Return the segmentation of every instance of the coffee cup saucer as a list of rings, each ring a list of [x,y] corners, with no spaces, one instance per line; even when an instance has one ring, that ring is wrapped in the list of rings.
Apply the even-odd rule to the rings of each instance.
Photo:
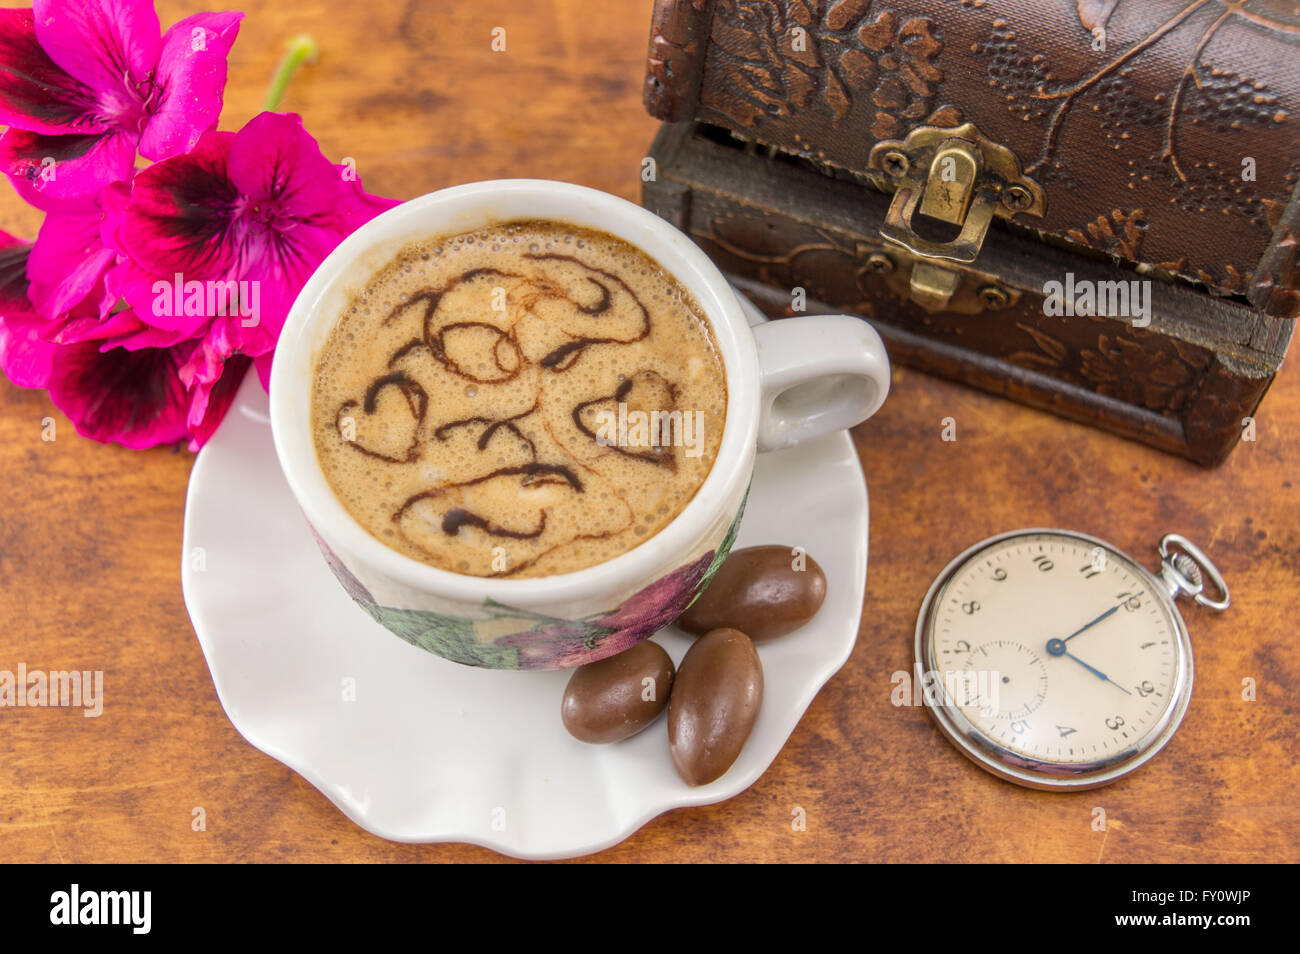
[[[185,601],[225,712],[247,742],[301,774],[359,826],[383,838],[403,842],[468,842],[521,858],[548,859],[585,855],[616,844],[666,810],[727,800],[753,785],[778,755],[818,691],[849,659],[860,624],[867,564],[868,499],[865,481],[850,436],[844,431],[759,457],[735,547],[777,543],[803,547],[827,573],[827,599],[818,614],[800,630],[759,647],[766,682],[762,711],[738,762],[714,783],[692,789],[678,777],[670,760],[664,718],[630,740],[607,746],[588,746],[569,737],[560,721],[560,699],[570,673],[477,670],[438,658],[393,636],[355,605],[331,575],[282,475],[272,443],[266,395],[254,375],[247,376],[223,424],[195,460],[187,496],[181,576]],[[653,637],[679,663],[691,640],[672,626]]]

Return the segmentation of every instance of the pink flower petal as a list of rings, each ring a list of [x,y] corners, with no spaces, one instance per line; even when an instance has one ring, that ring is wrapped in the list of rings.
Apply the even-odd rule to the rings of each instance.
[[[0,229],[0,312],[17,311],[27,312],[31,310],[28,294],[28,284],[26,266],[33,245]]]
[[[100,133],[108,128],[94,116],[96,100],[94,91],[73,79],[53,61],[37,41],[32,12],[24,9],[2,9],[0,13],[0,124],[50,135]]]
[[[277,337],[300,290],[326,256],[337,246],[348,233],[300,223],[293,227],[275,236],[271,246],[263,253],[249,257],[250,263],[244,272],[245,280],[258,282],[258,322]]]
[[[127,302],[143,322],[154,328],[186,337],[203,337],[211,319],[206,313],[187,313],[184,273],[178,281],[175,274],[163,277],[150,272],[129,260],[114,268],[106,277],[106,286],[115,290]]]
[[[74,262],[70,260],[65,276],[56,286],[32,285],[32,293],[38,312],[46,318],[57,318],[70,312],[89,297],[98,289],[101,294],[96,296],[100,301],[90,303],[104,315],[115,303],[102,294],[102,280],[105,272],[114,262],[115,254],[111,249],[100,248],[86,252],[83,257]]]
[[[331,199],[342,190],[343,181],[337,167],[323,156],[316,141],[304,130],[301,118],[297,115],[263,112],[253,118],[240,130],[230,148],[229,161],[229,177],[239,193],[252,199],[275,199],[282,214],[303,218],[318,216],[331,217],[335,211]]]
[[[259,381],[265,391],[269,394],[271,372],[273,365],[274,351],[272,351],[254,358],[254,365],[258,375]]]
[[[144,348],[170,348],[191,340],[191,336],[179,332],[153,328],[140,321],[129,308],[115,314],[101,324],[101,328],[112,333],[100,346],[101,352],[116,347],[121,347],[132,351]]]
[[[32,246],[0,230],[0,369],[16,387],[44,388],[50,378],[53,354],[57,347],[44,341],[41,334],[44,322],[32,312],[27,297],[26,261]]]
[[[55,63],[74,78],[104,95],[110,92],[125,94],[144,89],[158,61],[161,38],[160,24],[152,0],[33,0],[36,37]]]
[[[223,363],[219,377],[209,385],[196,390],[194,400],[188,418],[190,433],[188,448],[197,452],[215,432],[233,401],[252,360],[245,355],[235,355]],[[202,399],[198,396],[202,390]]]
[[[62,317],[87,298],[101,281],[105,272],[115,262],[115,252],[103,246],[101,235],[103,212],[98,201],[89,198],[64,210],[47,213],[27,264],[27,273],[31,283],[29,294],[38,312],[50,320]]]
[[[0,168],[14,180],[25,180],[31,188],[50,200],[79,197],[93,193],[112,183],[129,179],[132,175],[135,156],[135,140],[123,134],[50,136],[10,127],[0,137]]]
[[[197,14],[182,20],[170,28],[163,37],[156,75],[159,99],[141,137],[139,149],[145,157],[157,160],[183,153],[195,145],[202,133],[215,128],[221,111],[227,74],[227,56],[238,33],[242,12]]]
[[[191,402],[188,418],[191,438],[189,445],[191,450],[198,450],[214,432],[232,402],[244,375],[252,364],[254,355],[269,355],[275,347],[274,339],[264,335],[251,339],[234,318],[215,319],[209,334],[180,371],[180,376],[190,392]]]
[[[146,328],[129,308],[120,309],[103,316],[82,306],[73,314],[57,321],[46,321],[42,334],[45,340],[62,345],[86,342],[96,342],[102,348],[123,346],[126,339],[139,333]],[[158,338],[144,340],[132,347],[168,347],[191,336],[172,333],[160,333]]]
[[[242,194],[250,197],[275,199],[282,214],[303,222],[338,232],[340,240],[361,224],[401,202],[365,193],[353,168],[332,163],[322,154],[317,142],[304,128],[299,115],[263,112],[248,122],[238,133],[230,151],[229,170],[231,179]]]
[[[97,197],[104,213],[101,222],[101,243],[120,252],[120,229],[132,188],[131,183],[117,183],[99,192]]]
[[[0,370],[16,386],[26,388],[46,388],[50,379],[54,354],[60,346],[46,342],[41,336],[43,321],[34,314],[6,313],[0,315]]]
[[[39,181],[35,184],[26,177],[9,177],[10,184],[22,200],[29,205],[41,211],[53,211],[65,204],[68,200],[46,195],[39,186],[44,186]],[[85,197],[78,197],[78,200]]]
[[[188,356],[188,347],[100,350],[97,344],[88,342],[60,347],[55,354],[48,388],[53,403],[71,419],[80,435],[102,442],[116,442],[132,449],[178,442],[187,435],[188,396],[177,372]]]
[[[214,132],[203,135],[192,152],[158,162],[136,174],[119,233],[123,250],[147,273],[170,280],[178,272],[187,280],[222,278],[237,271],[239,251],[229,233],[239,195],[228,178],[227,161],[234,133]],[[143,320],[150,321],[150,315],[141,314]]]
[[[345,237],[361,225],[385,211],[402,204],[403,200],[388,198],[365,192],[359,177],[346,182],[347,199],[341,205],[342,225],[345,230]],[[354,171],[343,165],[339,165],[340,175],[347,173],[355,175]]]

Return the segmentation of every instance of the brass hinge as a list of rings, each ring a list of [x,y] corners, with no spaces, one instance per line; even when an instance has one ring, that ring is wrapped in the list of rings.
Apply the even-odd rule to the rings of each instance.
[[[970,264],[977,260],[993,218],[1023,214],[1042,217],[1047,205],[1042,187],[1023,173],[1016,153],[984,136],[972,122],[956,127],[917,126],[903,139],[877,142],[870,153],[868,172],[875,186],[895,194],[881,232],[882,238],[912,262],[910,285],[912,298],[931,311],[945,307],[961,283],[961,270],[945,263]],[[918,215],[960,227],[960,233],[948,242],[922,237],[915,228]]]

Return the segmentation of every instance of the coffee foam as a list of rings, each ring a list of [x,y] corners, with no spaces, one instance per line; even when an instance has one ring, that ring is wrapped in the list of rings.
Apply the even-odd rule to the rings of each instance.
[[[653,536],[682,511],[707,476],[720,443],[727,408],[724,366],[706,316],[679,282],[646,254],[613,236],[554,222],[520,221],[409,245],[369,282],[336,323],[318,359],[312,390],[312,427],[318,458],[333,492],[358,522],[389,547],[437,568],[479,576],[534,577],[574,571],[612,558]],[[646,446],[636,425],[638,412],[681,412],[668,427],[699,446]],[[625,437],[623,446],[602,446],[599,437]]]

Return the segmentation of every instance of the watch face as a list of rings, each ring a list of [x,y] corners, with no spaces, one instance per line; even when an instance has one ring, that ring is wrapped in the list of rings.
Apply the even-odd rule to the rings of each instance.
[[[1123,555],[1099,541],[1060,532],[1028,532],[990,541],[967,554],[932,591],[921,621],[926,663],[946,695],[946,714],[957,729],[1006,763],[1032,767],[1048,775],[1084,773],[1129,757],[1153,743],[1169,724],[1187,684],[1184,636],[1171,601],[1152,577]]]

